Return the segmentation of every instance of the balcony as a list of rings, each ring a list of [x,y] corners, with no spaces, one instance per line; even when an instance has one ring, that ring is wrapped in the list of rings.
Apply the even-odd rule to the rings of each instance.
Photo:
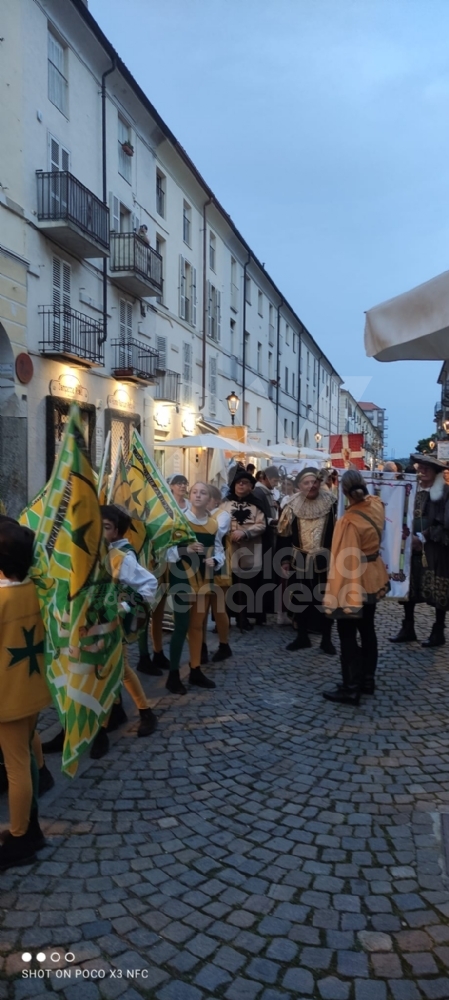
[[[110,236],[111,252],[109,267],[115,281],[130,294],[136,297],[143,297],[158,296],[162,294],[162,257],[134,232],[124,233],[111,232]]]
[[[40,352],[45,356],[77,362],[86,367],[104,366],[104,347],[101,341],[103,333],[103,327],[102,323],[67,306],[39,306],[39,313],[42,317],[43,325],[43,338],[39,343]]]
[[[181,376],[176,372],[168,370],[158,378],[155,399],[159,401],[168,402],[179,404],[180,398]]]
[[[80,259],[89,258],[107,257],[109,253],[109,209],[89,190],[83,185],[68,171],[58,171],[50,172],[36,171],[37,187],[39,229],[67,251]]]
[[[114,351],[114,363],[112,369],[113,377],[120,381],[138,384],[150,384],[156,382],[157,377],[156,373],[158,364],[158,353],[141,341],[131,338],[126,340],[122,339],[112,341],[111,345]]]

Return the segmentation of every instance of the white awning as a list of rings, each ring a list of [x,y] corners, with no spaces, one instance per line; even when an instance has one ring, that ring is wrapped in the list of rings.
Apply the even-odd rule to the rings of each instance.
[[[366,312],[365,335],[365,347],[367,355],[381,361],[414,360],[449,360],[449,270],[409,291],[372,308]]]
[[[270,457],[270,449],[259,446],[246,444],[237,440],[228,439],[217,434],[208,433],[190,436],[190,435],[181,438],[168,440],[164,441],[163,447],[202,448],[218,449],[223,451],[257,457],[260,456]]]

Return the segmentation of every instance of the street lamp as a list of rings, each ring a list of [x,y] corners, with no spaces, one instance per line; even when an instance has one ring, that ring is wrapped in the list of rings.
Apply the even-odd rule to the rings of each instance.
[[[237,411],[239,406],[240,400],[234,389],[226,398],[226,400],[231,417],[232,425],[234,425],[235,419],[235,415]]]
[[[315,433],[314,437],[317,444],[318,447],[322,439],[322,435],[318,432],[316,433]]]
[[[429,442],[429,446],[432,452],[434,450],[435,446],[435,441],[431,440]]]
[[[449,420],[445,420],[442,425],[444,430],[446,434],[449,434]]]

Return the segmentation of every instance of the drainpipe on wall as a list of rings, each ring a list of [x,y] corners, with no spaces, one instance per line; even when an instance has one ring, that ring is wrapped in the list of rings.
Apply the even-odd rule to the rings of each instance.
[[[115,71],[115,58],[110,68],[102,74],[101,96],[102,116],[102,190],[103,202],[107,207],[107,164],[106,141],[106,77]],[[107,309],[108,305],[107,294],[107,258],[103,257],[103,264],[103,333],[99,340],[99,344],[105,343],[107,339]]]
[[[279,351],[280,343],[280,310],[284,302],[283,298],[277,307],[277,354],[276,377],[277,378],[276,385],[276,401],[275,408],[276,430],[276,444],[279,444],[278,421],[279,401],[280,379],[280,349]]]
[[[244,425],[245,413],[245,402],[246,380],[246,304],[246,289],[247,269],[251,260],[251,254],[249,254],[247,260],[244,265],[243,272],[243,331],[242,354],[242,426]]]
[[[301,361],[302,343],[301,334],[298,334],[298,362],[297,385],[297,423],[296,436],[297,442],[299,445],[300,427],[300,414],[301,392]]]
[[[206,364],[207,358],[206,354],[207,334],[207,281],[206,277],[207,273],[207,226],[206,211],[208,206],[214,201],[211,196],[203,205],[203,320],[202,343],[202,384],[201,403],[199,406],[199,412],[204,409],[206,401]]]

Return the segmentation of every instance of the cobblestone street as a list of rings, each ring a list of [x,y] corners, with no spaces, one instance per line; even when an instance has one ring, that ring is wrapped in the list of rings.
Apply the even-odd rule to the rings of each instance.
[[[185,699],[166,695],[163,679],[143,679],[160,721],[154,737],[136,739],[137,715],[125,700],[130,722],[111,738],[111,752],[102,761],[84,761],[75,782],[59,776],[55,788],[41,800],[41,824],[49,840],[37,864],[0,875],[0,999],[38,998],[53,990],[70,1000],[153,997],[159,1000],[312,1000],[449,1000],[449,895],[444,866],[443,813],[449,813],[449,682],[446,650],[424,650],[417,644],[395,648],[386,639],[399,628],[400,609],[385,602],[379,611],[380,659],[376,697],[363,697],[359,708],[327,704],[320,692],[337,678],[338,662],[313,648],[302,653],[284,652],[292,630],[271,625],[244,636],[231,629],[232,660],[205,668],[217,681],[216,692],[189,691]],[[427,637],[433,617],[426,609],[417,609],[418,638]],[[53,712],[45,720],[49,737],[57,730]],[[49,756],[46,761],[56,776],[59,760]],[[6,801],[1,799],[1,821],[6,822]],[[215,649],[217,636],[209,634],[209,650]],[[24,951],[32,953],[31,963],[21,960]]]

